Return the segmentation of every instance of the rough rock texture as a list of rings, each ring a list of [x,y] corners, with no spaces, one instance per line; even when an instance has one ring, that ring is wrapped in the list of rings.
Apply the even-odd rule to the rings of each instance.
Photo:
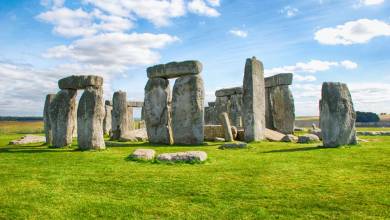
[[[149,142],[159,144],[172,144],[173,142],[172,132],[171,125],[171,117],[170,113],[171,103],[171,93],[168,79],[156,78],[154,79],[149,79],[145,88],[144,113],[145,123],[147,128],[147,132],[149,140]]]
[[[52,144],[52,138],[53,140],[52,131],[50,117],[49,111],[50,107],[50,105],[54,99],[55,98],[55,94],[48,94],[46,97],[45,102],[43,114],[44,128],[46,140],[46,143],[50,145]]]
[[[313,128],[315,129],[309,129],[308,133],[309,132],[311,134],[313,134],[319,137],[321,141],[322,139],[322,130],[318,128]]]
[[[269,77],[265,78],[265,86],[266,88],[279,86],[282,85],[291,85],[292,83],[293,78],[293,74],[291,73],[282,73]]]
[[[241,87],[235,87],[233,88],[229,88],[217,90],[215,93],[216,97],[232,96],[233,95],[239,94],[243,94],[243,88]]]
[[[103,128],[104,134],[109,135],[111,134],[112,130],[112,111],[113,107],[111,105],[107,105],[107,101],[106,103],[105,108],[105,114],[103,122]]]
[[[190,76],[185,76],[177,79],[173,88],[172,111],[172,123],[174,143],[177,144],[201,144],[204,140],[204,88],[203,81],[200,75],[192,75]]]
[[[92,86],[96,88],[98,87],[102,87],[103,83],[103,78],[99,76],[91,75],[73,75],[62,79],[58,81],[59,88],[62,89],[76,89],[74,90],[80,89],[84,89],[90,86]]]
[[[237,130],[237,135],[236,140],[241,141],[245,141],[245,132],[243,128],[241,128]]]
[[[222,125],[205,125],[204,128],[204,140],[209,141],[215,141],[217,137],[218,138],[222,138],[226,136],[225,135],[224,129]],[[237,137],[237,132],[238,134],[237,128],[233,126],[231,126],[233,137]]]
[[[126,107],[129,109],[127,109],[128,115],[129,125],[129,129],[127,130],[131,131],[129,130],[133,130],[135,129],[134,126],[134,122],[133,111],[133,107],[128,107],[130,106]]]
[[[241,127],[243,126],[242,117],[242,95],[240,94],[236,94],[238,95],[232,95],[230,98],[230,110],[229,114],[230,120],[232,125],[237,127]]]
[[[218,124],[217,121],[217,114],[216,110],[214,106],[207,106],[209,107],[205,107],[205,114],[204,118],[206,126],[207,125],[213,125]]]
[[[247,59],[245,67],[245,71],[243,85],[243,124],[245,132],[245,142],[256,141],[260,141],[264,139],[265,133],[265,92],[264,81],[263,64],[254,57],[251,59]]]
[[[26,135],[19,139],[10,141],[9,144],[12,145],[32,144],[35,143],[41,143],[46,141],[46,138],[43,136],[30,135]]]
[[[238,134],[238,130],[237,127],[233,126],[231,126],[231,129],[234,141],[236,139]]]
[[[319,137],[313,134],[307,134],[305,135],[299,136],[298,139],[298,143],[313,143],[318,142],[320,141]]]
[[[156,153],[155,150],[149,149],[137,149],[132,153],[131,157],[134,159],[141,160],[153,160],[155,156]]]
[[[236,142],[234,143],[226,143],[219,147],[219,149],[240,149],[245,148],[247,147],[247,143],[241,142]]]
[[[197,61],[193,61],[189,61],[177,62],[173,62],[165,64],[162,64],[147,68],[147,74],[149,78],[162,78],[167,79],[174,78],[191,75],[196,75],[202,72],[202,67],[203,69],[201,62]]]
[[[322,86],[322,97],[320,103],[320,125],[322,132],[322,138],[324,147],[337,147],[343,145],[353,145],[357,144],[355,124],[356,118],[356,114],[353,105],[352,99],[348,88],[346,84],[341,83],[329,82],[325,82]]]
[[[265,136],[267,140],[275,142],[281,142],[285,135],[279,132],[269,129],[265,129]]]
[[[82,150],[99,149],[105,149],[105,145],[103,133],[103,123],[105,112],[103,94],[103,88],[95,88],[91,86],[86,88],[83,93],[79,101],[77,113],[77,118],[78,136],[77,136],[79,148]]]
[[[184,162],[201,161],[201,162],[206,160],[207,158],[207,153],[202,151],[190,151],[186,152],[170,153],[165,153],[158,156],[157,159],[161,161],[174,162],[180,162],[180,161]]]
[[[390,136],[390,131],[361,131],[359,132],[358,130],[357,135],[366,136]]]
[[[57,93],[54,99],[51,103],[49,108],[49,112],[53,137],[52,144],[53,147],[59,148],[71,145],[76,122],[76,102],[77,90],[69,89],[63,89]]]
[[[122,135],[122,136],[119,140],[119,141],[128,142],[140,142],[147,141],[148,139],[146,128],[142,128],[140,129],[132,130]]]
[[[127,101],[128,107],[138,108],[142,108],[144,104],[144,102],[141,102],[137,101],[139,102],[135,101],[129,101],[128,103]]]
[[[292,93],[287,85],[273,87],[267,89],[269,97],[269,105],[267,105],[266,111],[268,111],[268,119],[272,121],[272,125],[266,127],[271,127],[271,129],[276,130],[282,133],[287,134],[291,134],[294,132],[295,114],[295,110],[294,101]]]
[[[281,141],[284,142],[296,142],[298,141],[298,137],[295,136],[291,134],[286,134],[288,135],[285,135]]]
[[[129,115],[128,111],[127,102],[127,96],[126,92],[120,91],[118,91],[113,94],[113,100],[112,121],[112,134],[111,139],[113,140],[117,140],[121,138],[123,134],[129,131],[130,125]]]
[[[221,113],[219,117],[222,125],[223,127],[224,133],[224,137],[227,142],[235,141],[232,133],[232,129],[231,127],[229,118],[227,113],[225,112],[223,113]]]

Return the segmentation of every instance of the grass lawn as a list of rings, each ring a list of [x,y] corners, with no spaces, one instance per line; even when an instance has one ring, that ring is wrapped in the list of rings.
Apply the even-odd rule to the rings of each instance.
[[[82,152],[75,150],[76,146],[66,149],[50,149],[44,145],[38,144],[26,146],[7,146],[8,141],[22,135],[0,133],[0,219],[92,219],[96,218],[113,219],[290,219],[390,219],[390,137],[361,137],[370,141],[355,147],[347,147],[335,149],[324,149],[315,144],[304,145],[266,142],[250,144],[250,148],[241,150],[218,150],[219,143],[211,143],[207,146],[182,147],[178,146],[151,146],[145,143],[130,143],[124,147],[113,147],[103,151]],[[208,152],[209,160],[203,164],[157,164],[130,161],[126,158],[137,148],[154,148],[158,153],[191,150],[202,150]]]

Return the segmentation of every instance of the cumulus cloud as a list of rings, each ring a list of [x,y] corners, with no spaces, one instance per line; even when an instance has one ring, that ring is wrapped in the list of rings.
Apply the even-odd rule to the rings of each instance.
[[[365,19],[359,19],[359,20],[347,22],[345,24],[334,27],[319,29],[315,34],[315,40],[322,44],[332,45],[336,45],[340,44],[343,45],[360,44],[369,42],[373,38],[384,36],[390,36],[390,24],[386,23],[386,22],[374,19],[375,20]]]
[[[235,36],[242,38],[246,38],[248,36],[248,32],[243,30],[235,29],[233,29],[229,31],[229,33]]]
[[[191,0],[188,4],[188,10],[193,13],[200,15],[211,17],[216,17],[220,16],[220,14],[216,9],[209,6],[203,1],[205,0]]]
[[[286,6],[279,11],[279,12],[289,18],[294,17],[299,13],[299,9],[289,6]]]
[[[356,5],[359,6],[368,6],[379,5],[383,3],[384,3],[385,0],[359,0],[358,4]]]
[[[353,62],[349,60],[345,60],[341,62],[340,61],[340,65],[347,69],[356,69],[358,67],[357,63]]]

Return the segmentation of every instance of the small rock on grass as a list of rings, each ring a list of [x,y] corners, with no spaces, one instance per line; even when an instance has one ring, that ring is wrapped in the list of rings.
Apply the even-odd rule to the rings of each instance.
[[[298,143],[312,143],[319,142],[320,140],[318,136],[313,134],[307,134],[305,135],[299,136],[298,139]]]
[[[197,161],[202,162],[206,160],[207,158],[207,153],[202,151],[190,151],[186,152],[168,153],[161,154],[156,158],[160,161],[171,162],[195,162]]]
[[[240,149],[245,148],[247,147],[247,143],[241,142],[235,142],[233,143],[226,143],[219,147],[219,149]]]
[[[282,142],[296,142],[298,141],[298,137],[294,136],[295,135],[287,134],[289,135],[285,135],[282,140]]]
[[[131,156],[131,158],[139,160],[153,160],[155,156],[155,151],[151,149],[136,149]]]

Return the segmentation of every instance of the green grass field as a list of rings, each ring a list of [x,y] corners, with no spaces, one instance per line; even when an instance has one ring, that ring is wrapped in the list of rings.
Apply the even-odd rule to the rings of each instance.
[[[38,144],[26,146],[6,146],[10,140],[22,136],[23,128],[29,131],[35,130],[28,126],[19,127],[18,132],[0,132],[0,219],[190,219],[390,219],[390,137],[361,137],[369,141],[358,146],[333,149],[324,149],[315,144],[306,145],[264,142],[250,144],[250,149],[236,150],[218,150],[219,143],[211,143],[207,146],[182,147],[178,146],[153,146],[143,143],[136,144],[130,143],[124,147],[113,147],[103,151],[82,152],[76,150],[76,146],[66,149],[50,149],[44,145]],[[191,150],[202,150],[208,152],[209,160],[203,164],[157,164],[130,161],[126,158],[137,148],[154,148],[158,153]]]

